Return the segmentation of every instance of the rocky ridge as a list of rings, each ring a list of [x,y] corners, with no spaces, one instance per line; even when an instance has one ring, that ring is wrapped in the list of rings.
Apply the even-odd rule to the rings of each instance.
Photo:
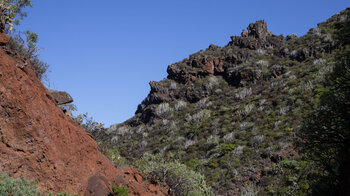
[[[334,54],[341,46],[334,40],[334,33],[343,27],[344,22],[349,21],[349,8],[309,30],[307,34],[300,37],[294,34],[286,36],[276,35],[268,31],[266,21],[258,21],[249,25],[247,31],[243,31],[240,36],[232,36],[230,42],[223,47],[213,45],[167,67],[168,76],[166,80],[150,82],[151,92],[138,107],[135,116],[123,123],[112,125],[109,129],[94,135],[100,147],[106,153],[116,150],[132,164],[134,160],[158,154],[168,161],[178,160],[195,171],[204,174],[207,182],[213,187],[215,195],[237,195],[248,189],[256,189],[263,194],[306,194],[309,187],[306,177],[302,179],[297,176],[308,172],[309,166],[298,154],[294,146],[295,134],[300,127],[304,116],[310,112],[317,103],[317,97],[324,87],[325,75],[331,71],[334,61]]]
[[[320,58],[332,48],[332,41],[327,34],[321,35],[325,37],[321,42],[314,45],[298,45],[301,40],[294,34],[285,37],[282,35],[277,36],[268,31],[266,21],[257,21],[256,23],[252,23],[247,27],[247,31],[243,31],[240,36],[231,36],[231,41],[227,46],[223,47],[216,46],[212,44],[205,50],[191,55],[182,61],[171,65],[167,67],[168,76],[168,80],[157,82],[153,81],[149,83],[151,90],[147,98],[137,107],[136,116],[140,115],[142,122],[147,123],[152,115],[147,107],[152,105],[182,99],[194,103],[214,93],[207,82],[197,89],[190,85],[197,80],[210,76],[222,76],[228,84],[237,87],[242,87],[256,84],[279,76],[287,72],[287,66],[278,64],[268,65],[261,64],[247,65],[250,62],[265,56],[273,57],[274,59],[281,58],[289,59],[291,61],[303,62],[308,58]],[[303,37],[309,39],[319,39],[317,34],[309,34]],[[319,26],[323,26],[322,22]],[[314,28],[319,29],[320,27]]]

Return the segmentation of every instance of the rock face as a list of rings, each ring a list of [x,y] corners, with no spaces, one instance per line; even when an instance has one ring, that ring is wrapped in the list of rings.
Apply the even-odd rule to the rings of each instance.
[[[0,45],[1,45],[5,44],[9,42],[9,36],[5,34],[1,33],[0,36]]]
[[[258,22],[249,24],[248,29],[247,35],[244,35],[244,33],[242,33],[242,37],[249,37],[249,36],[257,38],[257,39],[266,40],[266,39],[268,36],[272,36],[272,33],[269,32],[267,28],[267,23],[264,21],[256,21]]]
[[[136,113],[137,117],[130,120],[130,124],[137,124],[140,119],[145,124],[155,117],[153,104],[157,104],[165,102],[170,102],[179,99],[187,101],[191,103],[196,102],[203,98],[210,96],[214,91],[208,87],[208,84],[198,85],[192,86],[197,81],[202,80],[209,76],[222,76],[230,85],[238,87],[247,86],[275,78],[287,72],[287,67],[274,64],[268,64],[260,63],[255,60],[262,57],[285,58],[291,61],[296,61],[301,62],[310,57],[315,58],[321,58],[324,53],[332,43],[322,42],[312,46],[305,47],[294,47],[302,44],[295,34],[290,35],[286,37],[282,35],[277,36],[273,34],[268,30],[266,22],[261,20],[250,24],[241,34],[241,36],[231,36],[231,40],[225,47],[220,47],[212,44],[206,49],[191,55],[187,58],[181,61],[168,66],[167,71],[168,75],[166,80],[158,82],[150,82],[151,91],[148,96],[138,107]],[[317,39],[317,35],[309,34],[310,39]]]
[[[63,93],[64,101],[58,101],[53,99],[49,92],[36,77],[34,71],[28,66],[21,69],[16,66],[17,59],[5,52],[4,48],[0,48],[0,166],[0,170],[11,174],[15,177],[22,176],[37,182],[40,190],[44,192],[65,192],[92,195],[99,195],[108,192],[112,183],[128,186],[131,191],[131,195],[163,195],[168,192],[146,181],[138,180],[140,175],[138,171],[128,168],[115,168],[111,162],[98,151],[97,146],[91,135],[63,113],[61,109],[56,106],[56,102],[62,103],[72,99]]]
[[[277,65],[272,65],[268,67],[269,73],[261,73],[263,68],[256,65],[246,66],[258,56],[269,55],[275,55],[266,53],[276,47],[280,47],[287,40],[282,36],[277,36],[268,31],[266,21],[257,21],[256,23],[252,23],[247,27],[247,31],[243,31],[241,36],[233,36],[227,46],[221,47],[211,44],[207,49],[191,55],[182,61],[171,65],[167,67],[168,76],[168,80],[157,82],[150,82],[151,91],[147,97],[138,107],[136,114],[139,117],[129,120],[130,124],[139,124],[139,121],[146,123],[150,121],[155,117],[153,104],[159,104],[165,102],[169,102],[180,99],[193,103],[211,95],[214,91],[210,88],[210,84],[204,83],[201,85],[190,85],[197,81],[205,78],[209,76],[222,76],[230,85],[238,87],[247,86],[250,84],[254,84],[265,79],[275,78],[286,72],[285,68]],[[309,54],[307,49],[290,53],[288,48],[283,48],[277,56],[287,57],[293,60],[304,60]]]
[[[268,31],[266,21],[257,21],[256,23],[252,23],[247,27],[247,31],[242,32],[241,36],[231,36],[231,42],[223,48],[211,44],[206,50],[192,55],[187,59],[169,66],[167,70],[168,74],[168,79],[171,79],[183,84],[187,84],[199,78],[203,78],[209,75],[229,75],[231,70],[241,64],[249,62],[257,55],[264,55],[266,49],[274,48],[282,44],[282,43],[285,38],[282,36],[277,36]],[[290,57],[297,59],[304,59],[309,55],[306,50],[295,53],[295,57]]]
[[[66,92],[62,91],[48,90],[49,92],[52,96],[58,105],[65,104],[73,102],[73,98]]]

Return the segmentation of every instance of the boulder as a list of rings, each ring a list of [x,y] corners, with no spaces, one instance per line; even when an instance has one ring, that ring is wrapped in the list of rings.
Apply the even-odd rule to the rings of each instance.
[[[113,194],[109,187],[109,184],[107,178],[99,174],[95,174],[97,175],[91,177],[88,179],[88,183],[84,196],[112,196]]]
[[[71,103],[73,102],[73,98],[66,92],[65,91],[61,91],[49,90],[49,92],[54,99],[58,105],[67,104],[67,103]]]

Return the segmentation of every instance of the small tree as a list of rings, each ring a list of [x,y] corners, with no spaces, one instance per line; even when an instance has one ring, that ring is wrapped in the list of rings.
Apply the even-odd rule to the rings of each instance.
[[[350,21],[346,21],[336,35],[340,46],[343,46],[335,57],[336,63],[333,72],[328,75],[328,89],[320,96],[320,103],[317,109],[306,119],[302,128],[299,133],[300,143],[311,159],[323,169],[325,178],[323,183],[318,182],[315,190],[316,194],[333,194],[341,188],[344,189],[348,184],[349,179],[348,177],[350,161],[350,42],[349,37]]]
[[[11,34],[11,38],[7,46],[11,49],[15,50],[20,55],[28,59],[30,59],[32,66],[36,73],[38,78],[41,79],[44,74],[48,68],[47,64],[39,60],[39,50],[40,50],[37,46],[38,39],[38,35],[35,33],[27,30],[26,32],[14,31]],[[0,33],[5,33],[9,34],[13,29],[13,25],[19,25],[20,21],[24,19],[28,14],[22,10],[28,6],[33,7],[31,0],[0,0]]]
[[[28,6],[32,7],[32,4],[30,0],[0,0],[0,12],[1,16],[0,21],[0,33],[11,31],[14,24],[17,25],[21,22],[20,21],[24,19],[27,15],[27,13],[22,11],[24,10],[22,9]]]

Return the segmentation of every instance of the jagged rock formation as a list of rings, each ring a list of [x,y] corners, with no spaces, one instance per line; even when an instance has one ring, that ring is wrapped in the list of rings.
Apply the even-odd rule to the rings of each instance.
[[[168,66],[167,70],[168,74],[168,80],[157,82],[150,82],[151,91],[148,96],[138,107],[136,114],[141,116],[139,119],[146,124],[152,116],[147,106],[182,99],[192,103],[196,102],[210,95],[214,92],[209,83],[205,83],[200,87],[194,87],[189,84],[209,76],[222,76],[228,84],[238,87],[247,86],[268,80],[276,77],[287,72],[286,65],[280,65],[276,64],[268,65],[246,65],[246,64],[264,56],[268,56],[276,58],[283,58],[296,61],[301,62],[310,57],[317,58],[321,58],[324,54],[325,46],[330,44],[330,41],[324,42],[317,46],[311,45],[296,48],[292,43],[297,41],[297,38],[293,35],[285,37],[281,35],[277,36],[268,31],[266,21],[257,21],[256,23],[252,23],[248,26],[247,31],[243,31],[241,36],[232,36],[231,41],[227,46],[222,47],[211,45],[204,51],[193,54],[187,59],[175,64]],[[130,122],[134,124],[139,122]]]
[[[74,121],[65,115],[56,105],[70,101],[71,97],[65,94],[64,99],[58,98],[54,99],[51,95],[56,93],[49,92],[37,78],[30,66],[18,67],[18,62],[23,62],[15,53],[1,45],[0,52],[0,171],[9,172],[15,177],[24,177],[36,181],[40,190],[44,192],[65,192],[92,195],[98,195],[110,192],[110,184],[127,185],[131,191],[131,195],[167,195],[167,190],[141,179],[139,171],[129,168],[115,168],[113,164],[97,150],[97,146],[91,135],[82,128]],[[6,44],[5,35],[0,35],[0,42]],[[94,187],[99,184],[98,188]]]
[[[295,134],[301,125],[304,116],[311,111],[317,102],[316,97],[322,90],[326,74],[332,70],[334,53],[340,46],[334,39],[335,32],[344,26],[344,22],[349,21],[350,8],[313,27],[305,36],[298,37],[294,34],[285,37],[281,35],[277,36],[268,31],[266,22],[258,21],[249,25],[247,31],[243,31],[241,36],[232,36],[231,41],[224,47],[210,45],[207,49],[191,55],[187,58],[167,67],[168,79],[157,82],[150,82],[151,92],[139,106],[134,117],[123,123],[114,125],[104,132],[95,135],[99,144],[106,151],[116,149],[132,163],[142,157],[146,157],[150,154],[159,154],[166,159],[177,159],[195,171],[204,174],[208,183],[214,188],[216,195],[239,195],[239,192],[252,185],[263,194],[306,194],[309,187],[305,175],[302,179],[296,175],[307,173],[309,169],[308,165],[300,158],[293,144]]]
[[[257,21],[256,23],[252,23],[248,26],[247,31],[243,31],[241,36],[231,36],[231,42],[224,48],[212,45],[205,51],[200,52],[198,55],[191,55],[189,59],[185,59],[183,62],[170,65],[167,70],[169,79],[172,79],[180,83],[187,83],[195,80],[198,78],[202,78],[209,75],[225,75],[230,81],[230,69],[236,67],[236,65],[250,61],[255,55],[257,49],[263,50],[271,47],[275,47],[280,44],[284,37],[274,35],[268,31],[267,24],[263,21]],[[228,50],[229,47],[232,50]],[[234,83],[232,84],[239,85]]]

